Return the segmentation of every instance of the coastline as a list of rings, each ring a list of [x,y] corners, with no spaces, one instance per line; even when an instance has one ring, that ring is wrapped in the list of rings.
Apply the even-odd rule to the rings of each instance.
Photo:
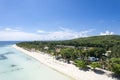
[[[64,63],[54,59],[53,57],[47,54],[45,54],[42,52],[37,53],[39,52],[31,52],[19,47],[15,45],[12,46],[12,47],[30,56],[34,58],[43,64],[47,65],[47,66],[52,68],[53,69],[62,73],[71,77],[75,80],[102,80],[100,79],[109,80],[116,80],[111,78],[113,77],[111,77],[107,76],[111,73],[110,72],[105,70],[105,73],[103,74],[98,74],[90,70],[88,71],[78,70],[80,69],[75,66],[76,65]]]

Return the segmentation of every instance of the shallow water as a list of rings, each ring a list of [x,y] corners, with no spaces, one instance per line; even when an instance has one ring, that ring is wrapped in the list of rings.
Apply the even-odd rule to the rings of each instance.
[[[13,46],[10,45],[6,45],[4,46],[0,46],[0,80],[72,80],[71,78],[60,73],[42,64],[36,60],[29,56],[11,47]]]

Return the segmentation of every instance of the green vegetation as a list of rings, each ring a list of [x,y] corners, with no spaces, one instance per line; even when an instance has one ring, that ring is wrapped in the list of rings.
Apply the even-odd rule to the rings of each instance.
[[[109,65],[111,66],[108,68],[116,74],[120,74],[120,58],[111,58],[109,61]]]
[[[75,61],[75,65],[81,69],[83,69],[87,68],[87,62],[83,60],[75,60],[74,63]]]
[[[67,60],[68,63],[71,63],[68,61],[73,60],[77,57],[76,56],[74,53],[74,49],[68,48],[63,49],[61,51],[61,55],[63,58],[63,59]]]
[[[93,62],[89,65],[94,69],[98,67],[98,69],[101,65],[97,62]]]
[[[100,67],[104,69],[112,71],[116,74],[120,75],[120,36],[118,35],[108,35],[104,36],[97,36],[82,38],[75,39],[71,40],[59,41],[41,41],[23,42],[17,44],[17,45],[24,48],[25,49],[32,51],[42,51],[50,54],[56,57],[56,59],[63,59],[66,61],[64,62],[70,63],[70,61],[74,61],[75,65],[82,69],[86,68],[89,65],[95,69],[96,67]],[[92,57],[96,60],[93,60],[93,62],[88,58]]]

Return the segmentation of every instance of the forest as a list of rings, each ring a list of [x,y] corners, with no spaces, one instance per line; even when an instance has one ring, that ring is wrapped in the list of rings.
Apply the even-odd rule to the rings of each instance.
[[[96,36],[80,38],[70,40],[48,41],[28,41],[17,43],[17,47],[18,46],[30,51],[41,51],[49,54],[54,56],[56,60],[62,60],[67,63],[72,63],[81,69],[83,69],[83,70],[89,67],[93,69],[94,71],[96,68],[100,68],[114,72],[115,76],[120,76],[120,35],[106,35],[104,36]]]

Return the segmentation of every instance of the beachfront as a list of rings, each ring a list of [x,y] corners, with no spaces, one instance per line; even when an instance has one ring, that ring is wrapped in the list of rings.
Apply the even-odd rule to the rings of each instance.
[[[115,80],[110,77],[109,76],[111,72],[107,71],[104,70],[105,73],[103,74],[98,74],[90,70],[88,71],[79,70],[79,68],[78,68],[72,64],[69,64],[62,62],[59,61],[54,59],[53,57],[47,54],[45,54],[42,52],[30,52],[19,47],[15,45],[13,45],[13,47],[20,51],[21,51],[30,56],[34,58],[44,64],[60,72],[73,78],[76,80],[103,80],[101,79],[108,80]]]

